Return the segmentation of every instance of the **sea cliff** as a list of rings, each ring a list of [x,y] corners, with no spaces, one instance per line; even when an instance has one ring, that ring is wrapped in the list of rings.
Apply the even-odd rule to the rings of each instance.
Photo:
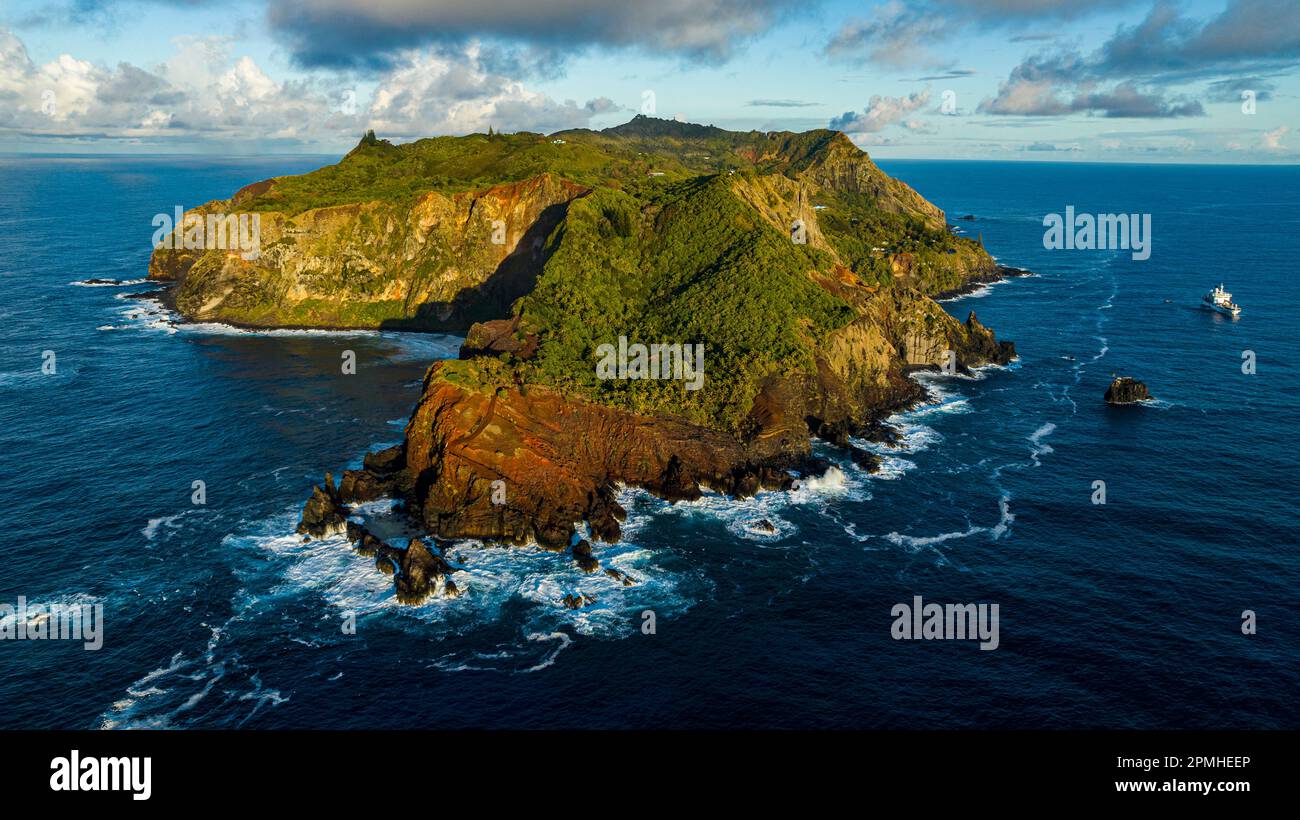
[[[1015,352],[972,314],[963,322],[950,317],[932,298],[1003,274],[979,243],[949,230],[943,212],[902,182],[887,176],[840,132],[744,133],[639,117],[607,130],[440,138],[397,147],[369,136],[339,164],[308,175],[265,181],[197,210],[204,213],[252,212],[262,215],[262,247],[253,260],[228,250],[157,250],[150,277],[171,282],[171,300],[186,317],[267,326],[300,325],[448,330],[467,333],[460,358],[431,365],[401,444],[316,492],[304,518],[304,533],[339,532],[348,505],[382,496],[398,496],[411,517],[436,538],[476,538],[562,549],[579,542],[576,527],[586,523],[588,538],[619,539],[618,486],[635,484],[670,500],[692,499],[706,489],[742,496],[785,486],[826,466],[811,455],[813,437],[847,448],[869,470],[873,457],[852,447],[849,437],[879,435],[883,417],[924,397],[909,371],[1007,363]],[[627,343],[699,348],[699,378],[610,378],[597,367],[600,350]]]

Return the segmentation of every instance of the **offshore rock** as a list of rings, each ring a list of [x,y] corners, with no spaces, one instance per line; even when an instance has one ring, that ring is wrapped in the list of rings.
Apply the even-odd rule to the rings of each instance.
[[[580,540],[572,547],[572,551],[575,562],[582,571],[586,573],[593,573],[599,569],[599,564],[592,554],[592,549],[590,543],[585,540]]]
[[[402,553],[400,561],[400,571],[395,580],[397,597],[400,602],[408,604],[418,604],[445,588],[447,577],[452,571],[451,567],[439,556],[431,552],[420,539],[414,539]]]
[[[632,578],[622,571],[612,568],[606,568],[604,571],[605,574],[616,581],[620,582],[624,586],[634,586],[635,582]]]
[[[296,532],[318,538],[323,538],[347,532],[347,517],[350,511],[344,506],[334,485],[333,476],[327,472],[324,484],[316,486],[304,509]]]
[[[1106,402],[1113,405],[1126,405],[1149,401],[1153,399],[1144,383],[1130,377],[1116,377],[1108,388],[1104,396]]]

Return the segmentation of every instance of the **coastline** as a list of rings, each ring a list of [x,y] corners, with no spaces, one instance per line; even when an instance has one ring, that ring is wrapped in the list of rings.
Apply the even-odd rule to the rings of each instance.
[[[986,287],[1004,282],[1014,278],[1036,276],[1031,270],[998,264],[995,273],[973,276],[962,286],[937,293],[930,297],[937,302],[943,302],[952,301],[975,293]]]
[[[150,283],[158,284],[157,290],[123,294],[122,299],[154,302],[176,317],[168,320],[168,324],[175,328],[210,326],[220,326],[253,333],[274,333],[280,331],[289,331],[323,333],[370,334],[376,335],[389,333],[464,337],[463,333],[455,333],[441,330],[412,327],[390,328],[367,326],[336,325],[254,324],[227,319],[197,320],[187,317],[178,309],[173,293],[177,286],[175,282],[162,282],[155,279],[147,282],[118,282],[111,284],[84,285],[77,283],[72,284],[88,287],[119,287]]]

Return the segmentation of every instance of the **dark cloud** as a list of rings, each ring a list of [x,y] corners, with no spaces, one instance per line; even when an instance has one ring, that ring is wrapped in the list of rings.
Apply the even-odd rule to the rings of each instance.
[[[1208,85],[1206,94],[1208,101],[1219,102],[1239,102],[1243,99],[1242,94],[1248,91],[1254,92],[1256,101],[1270,100],[1276,87],[1272,81],[1261,77],[1243,77],[1212,82]]]
[[[981,102],[977,110],[984,114],[1027,116],[1058,116],[1079,113],[1115,118],[1166,118],[1204,115],[1204,110],[1200,102],[1183,97],[1169,98],[1160,90],[1142,89],[1133,83],[1121,83],[1103,90],[1094,88],[1070,89],[1068,84],[1053,76],[1033,78],[1034,72],[1013,73],[1012,78],[1001,86],[997,97]]]
[[[992,114],[1042,115],[1084,112],[1113,117],[1178,117],[1204,114],[1200,102],[1167,95],[1166,88],[1202,78],[1221,77],[1210,86],[1211,99],[1222,99],[1245,80],[1230,76],[1263,67],[1288,69],[1300,64],[1300,0],[1230,0],[1221,12],[1205,21],[1191,20],[1170,2],[1157,2],[1139,23],[1118,28],[1113,36],[1088,56],[1070,49],[1028,56],[1012,72],[995,97],[980,104],[979,111]]]
[[[1072,111],[1095,113],[1114,118],[1166,118],[1204,115],[1204,111],[1201,102],[1184,98],[1169,99],[1159,92],[1144,92],[1132,84],[1124,83],[1106,91],[1080,93],[1074,97],[1070,104]]]
[[[722,62],[746,41],[768,30],[784,12],[795,6],[794,0],[657,0],[645,3],[580,0],[546,3],[529,0],[431,0],[425,4],[405,0],[270,0],[268,18],[273,31],[288,45],[296,61],[305,66],[387,69],[402,49],[442,44],[460,46],[474,38],[494,39],[537,48],[543,66],[561,61],[567,52],[590,47],[632,48],[706,62]]]
[[[939,74],[930,75],[907,79],[904,81],[914,82],[921,81],[925,82],[932,81],[940,81],[956,79],[963,79],[974,75],[978,72],[972,69],[952,69]]]
[[[828,57],[855,62],[870,62],[895,67],[914,66],[947,67],[946,43],[971,30],[1013,29],[1029,25],[1040,27],[1045,20],[1079,18],[1103,9],[1132,5],[1140,0],[911,0],[905,3],[893,2],[876,5],[867,16],[847,21],[825,45],[824,52]],[[1027,33],[1026,37],[1042,36]]]
[[[774,107],[787,108],[810,107],[819,105],[821,103],[788,99],[755,99],[747,102],[745,105],[755,107]]]
[[[1164,76],[1167,80],[1208,75],[1258,65],[1294,65],[1300,61],[1300,0],[1230,0],[1220,14],[1202,22],[1182,16],[1178,7],[1168,2],[1158,2],[1139,24],[1120,28],[1088,61],[1088,69],[1093,76]]]

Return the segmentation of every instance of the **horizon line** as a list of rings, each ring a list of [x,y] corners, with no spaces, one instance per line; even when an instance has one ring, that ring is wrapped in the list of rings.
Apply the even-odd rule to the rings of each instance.
[[[1300,158],[1270,162],[1257,160],[1238,162],[1226,161],[1110,160],[1012,157],[998,159],[927,156],[914,156],[898,157],[884,156],[863,150],[874,161],[913,161],[936,162],[1088,165],[1176,166],[1195,167],[1300,167]],[[80,152],[0,151],[0,159],[133,159],[198,158],[214,160],[255,160],[272,161],[283,158],[336,158],[336,163],[344,158],[348,152],[336,153],[294,152],[272,153],[148,152]]]

